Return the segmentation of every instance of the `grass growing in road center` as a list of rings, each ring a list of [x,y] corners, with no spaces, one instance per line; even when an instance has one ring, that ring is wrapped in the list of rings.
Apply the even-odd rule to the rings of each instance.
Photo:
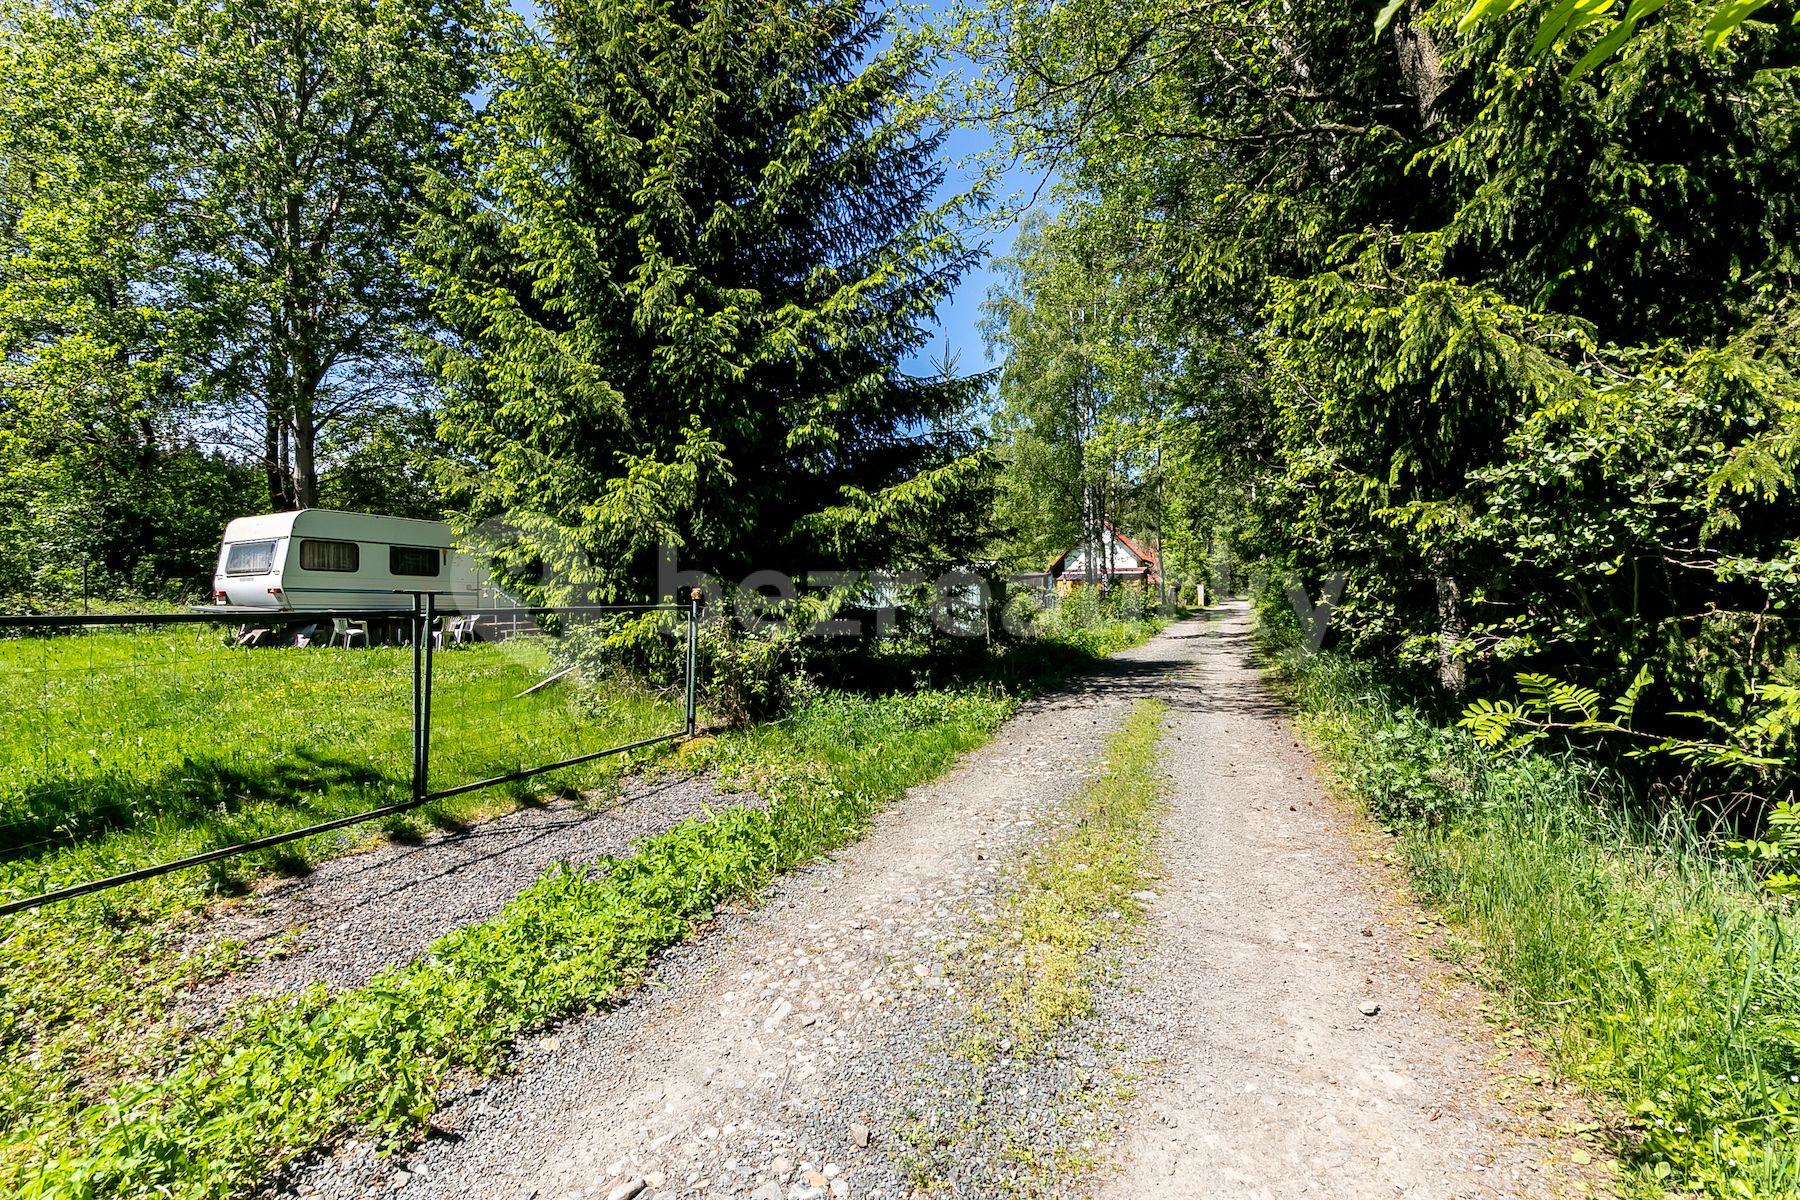
[[[929,1065],[896,1123],[904,1168],[916,1195],[956,1192],[1031,1198],[1066,1195],[1068,1179],[1091,1167],[1095,1115],[1125,1096],[1119,1065],[1105,1071],[1064,1070],[1072,1055],[1058,1036],[1092,1013],[1094,988],[1117,961],[1109,952],[1130,938],[1144,911],[1140,894],[1152,874],[1153,845],[1165,799],[1159,751],[1167,705],[1148,699],[1136,701],[1121,728],[1108,739],[1099,769],[1054,815],[1041,842],[1027,849],[1004,876],[993,912],[980,919],[968,941],[949,950],[953,980],[966,996],[951,1027],[956,1044]],[[1046,1145],[1021,1136],[1008,1120],[1008,1105],[983,1102],[1028,1082],[1050,1098],[1058,1128],[1069,1136]],[[976,1096],[973,1104],[944,1103],[946,1094]]]
[[[1003,896],[1001,909],[988,930],[989,944],[981,950],[986,1001],[974,1012],[977,1033],[964,1050],[978,1059],[991,1053],[1002,1038],[1018,1053],[1027,1053],[1072,1020],[1090,1013],[1092,984],[1102,966],[1094,954],[1141,916],[1143,903],[1134,895],[1144,889],[1164,789],[1158,747],[1168,706],[1157,700],[1137,700],[1123,727],[1109,740],[1101,772],[1074,797],[1063,829],[1026,859]]]

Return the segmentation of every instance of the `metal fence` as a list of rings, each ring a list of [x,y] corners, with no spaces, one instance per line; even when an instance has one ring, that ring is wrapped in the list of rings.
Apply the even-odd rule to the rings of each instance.
[[[225,627],[216,645],[234,644],[245,686],[254,687],[260,655],[317,653],[305,647],[330,628],[329,643],[350,648],[379,642],[410,649],[410,758],[406,798],[353,813],[0,902],[2,916],[405,813],[428,804],[692,736],[697,731],[696,662],[699,603],[660,605],[601,605],[472,609],[440,607],[440,593],[411,592],[405,608],[258,612],[197,610],[156,614],[0,615],[0,645],[51,642],[108,629],[159,629],[191,625]],[[666,614],[669,653],[680,657],[680,725],[625,742],[529,762],[495,774],[433,786],[433,706],[436,669],[443,656],[466,646],[561,635],[574,627]],[[514,702],[552,685],[578,668],[571,662],[553,659],[558,668],[511,698]],[[44,665],[44,672],[81,673],[80,654],[74,667]],[[6,737],[6,714],[0,713],[0,737]],[[193,731],[204,741],[206,730]]]

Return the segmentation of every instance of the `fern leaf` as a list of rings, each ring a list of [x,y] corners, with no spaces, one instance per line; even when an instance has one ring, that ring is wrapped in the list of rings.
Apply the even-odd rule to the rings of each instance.
[[[1633,681],[1624,694],[1614,701],[1610,707],[1622,727],[1629,729],[1635,712],[1635,708],[1641,694],[1652,681],[1652,674],[1647,664],[1639,670]]]

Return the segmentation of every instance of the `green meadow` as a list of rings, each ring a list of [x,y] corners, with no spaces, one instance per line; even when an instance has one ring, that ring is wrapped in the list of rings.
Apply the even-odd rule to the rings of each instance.
[[[19,895],[324,821],[404,799],[410,788],[412,651],[397,647],[244,649],[227,646],[218,627],[177,625],[150,630],[0,641],[0,893]],[[548,638],[526,638],[438,652],[434,666],[431,785],[451,786],[681,728],[680,701],[619,689],[600,694],[565,682],[520,695],[555,671]],[[353,828],[322,843],[212,868],[211,885],[227,885],[244,872],[367,837]],[[619,769],[603,760],[556,777],[559,786],[585,788]],[[476,796],[459,805],[439,805],[422,813],[422,820],[452,821],[494,801]]]

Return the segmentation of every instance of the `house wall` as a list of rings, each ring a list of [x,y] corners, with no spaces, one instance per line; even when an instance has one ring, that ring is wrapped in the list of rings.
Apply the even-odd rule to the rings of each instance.
[[[1066,556],[1059,571],[1060,577],[1069,578],[1088,575],[1088,553],[1090,549],[1097,549],[1094,559],[1094,570],[1096,574],[1104,572],[1108,565],[1107,546],[1111,547],[1111,566],[1115,573],[1134,572],[1140,570],[1144,565],[1143,561],[1114,534],[1109,532],[1098,548],[1083,544]]]

